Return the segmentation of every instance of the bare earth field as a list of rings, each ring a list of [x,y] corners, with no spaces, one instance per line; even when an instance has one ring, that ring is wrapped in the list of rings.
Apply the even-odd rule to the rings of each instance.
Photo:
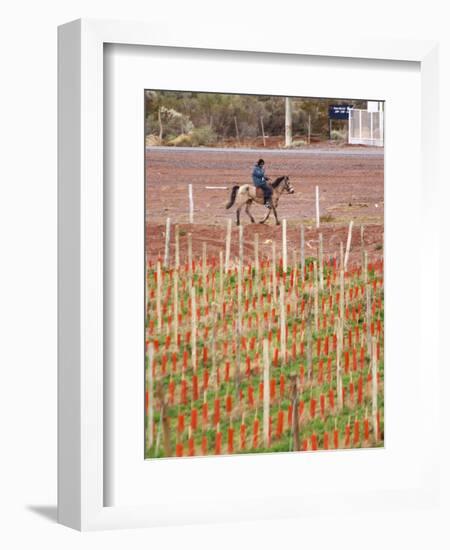
[[[147,149],[147,217],[146,338],[148,349],[146,408],[146,458],[379,447],[384,445],[384,341],[383,258],[383,150],[347,147],[326,149],[314,147],[302,151],[214,149]],[[234,224],[229,267],[223,270],[217,256],[225,250],[227,220],[235,220],[235,209],[225,210],[233,184],[250,183],[253,164],[263,156],[269,177],[289,175],[296,192],[292,195],[282,195],[278,207],[279,218],[287,221],[288,255],[285,266],[281,262],[282,226],[276,226],[272,217],[267,225],[253,224],[243,212],[244,258],[239,269],[239,231]],[[345,249],[350,219],[354,223],[349,260],[345,274],[340,260],[340,243]],[[154,262],[165,255],[166,218],[171,220],[169,263],[161,269]],[[173,270],[175,257],[174,224],[179,225],[181,269]],[[315,225],[315,185],[320,187],[321,228]],[[193,186],[195,208],[193,224],[189,224],[188,183]],[[305,266],[299,269],[301,224],[305,229]],[[369,261],[361,266],[361,225]],[[189,233],[196,258],[188,269],[187,254]],[[259,263],[254,262],[254,234],[259,234]],[[267,212],[261,205],[252,209],[257,220]],[[323,238],[325,258],[318,254],[319,232]],[[216,185],[227,189],[206,189]],[[274,241],[276,260],[272,261]]]
[[[234,224],[231,255],[237,255],[237,230],[235,224],[235,208],[225,209],[232,185],[250,183],[253,165],[261,157],[265,159],[267,174],[273,178],[282,175],[289,175],[296,194],[282,196],[278,208],[279,219],[287,219],[289,251],[300,248],[300,224],[305,225],[306,255],[317,256],[318,232],[315,226],[315,186],[319,185],[321,225],[325,254],[332,255],[338,253],[340,241],[346,244],[349,220],[354,220],[350,263],[359,262],[360,225],[364,225],[364,242],[371,262],[383,256],[384,192],[384,151],[380,148],[356,147],[326,148],[316,147],[299,150],[251,150],[153,147],[146,150],[147,252],[150,262],[164,254],[165,225],[167,217],[180,226],[180,242],[181,262],[187,252],[187,232],[192,233],[194,255],[201,255],[202,243],[206,242],[209,254],[215,254],[224,247],[227,218],[231,218]],[[244,227],[245,252],[252,253],[255,232],[259,233],[260,253],[270,255],[273,240],[281,244],[281,226],[276,226],[272,215],[265,225],[252,224],[242,209],[241,218]],[[194,198],[194,226],[189,224],[188,183],[193,184]],[[265,210],[256,204],[252,209],[255,219],[262,219]],[[206,186],[224,186],[228,189],[206,189]]]

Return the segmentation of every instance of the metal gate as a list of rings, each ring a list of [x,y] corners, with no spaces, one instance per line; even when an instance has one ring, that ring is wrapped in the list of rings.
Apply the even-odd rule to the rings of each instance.
[[[384,146],[384,111],[372,111],[360,109],[351,109],[349,111],[349,144],[358,144],[378,146]]]

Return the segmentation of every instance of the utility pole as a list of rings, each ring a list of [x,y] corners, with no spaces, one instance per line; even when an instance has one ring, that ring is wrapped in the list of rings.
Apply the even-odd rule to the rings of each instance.
[[[285,147],[292,147],[292,105],[290,97],[286,97],[285,100]]]

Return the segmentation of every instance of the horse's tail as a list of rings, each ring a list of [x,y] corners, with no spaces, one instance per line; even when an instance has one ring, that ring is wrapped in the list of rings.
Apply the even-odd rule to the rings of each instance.
[[[232,187],[232,190],[229,202],[226,205],[226,209],[228,209],[232,207],[235,201],[237,193],[239,189],[239,187],[240,186],[236,185]]]

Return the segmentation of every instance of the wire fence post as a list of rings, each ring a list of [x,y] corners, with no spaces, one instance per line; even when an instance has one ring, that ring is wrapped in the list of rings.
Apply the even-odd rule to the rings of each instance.
[[[194,208],[193,189],[192,184],[188,184],[189,202],[189,223],[192,224],[194,223]]]

